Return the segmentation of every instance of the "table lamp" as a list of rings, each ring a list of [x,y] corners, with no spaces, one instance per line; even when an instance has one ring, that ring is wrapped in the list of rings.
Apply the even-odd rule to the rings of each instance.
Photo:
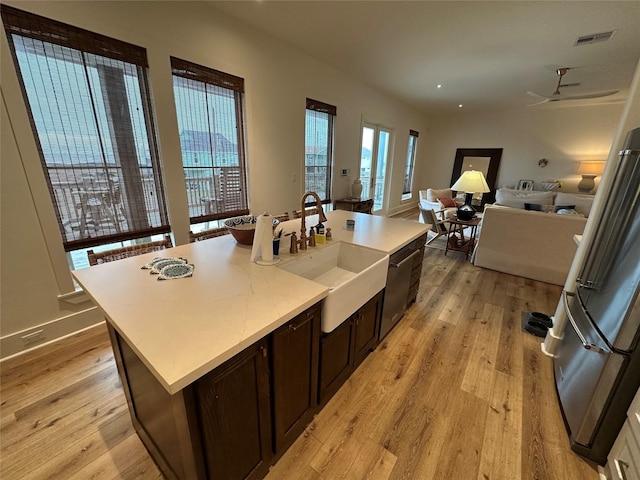
[[[469,170],[462,173],[461,177],[457,180],[451,188],[456,191],[465,193],[465,203],[457,209],[457,218],[464,221],[468,221],[472,219],[476,216],[475,208],[471,205],[473,193],[488,193],[490,190],[482,172],[473,170]]]
[[[595,186],[595,177],[602,174],[607,163],[603,161],[583,161],[579,163],[578,174],[582,175],[582,179],[577,186],[578,190],[582,193],[589,193]]]

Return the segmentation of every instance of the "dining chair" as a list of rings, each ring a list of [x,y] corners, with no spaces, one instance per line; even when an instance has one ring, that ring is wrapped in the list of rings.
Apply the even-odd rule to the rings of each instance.
[[[195,233],[189,231],[189,239],[190,243],[196,242],[229,234],[231,232],[225,227],[218,227],[220,228],[215,228]]]
[[[319,212],[318,207],[311,207],[305,209],[305,214],[306,216],[318,214]],[[302,214],[302,210],[293,210],[293,215],[295,219],[301,218]]]
[[[290,219],[289,213],[283,213],[285,214],[275,215],[273,217],[281,222],[287,221],[291,220]],[[298,216],[297,218],[299,218]]]
[[[90,250],[87,251],[88,260],[90,266],[101,264],[156,251],[162,250],[168,248],[172,248],[173,246],[170,236],[167,235],[163,240],[156,241],[139,244],[97,252]]]

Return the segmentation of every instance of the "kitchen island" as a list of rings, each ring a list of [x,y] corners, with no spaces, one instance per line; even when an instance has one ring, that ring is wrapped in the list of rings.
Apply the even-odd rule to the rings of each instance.
[[[329,291],[327,287],[272,266],[260,266],[250,261],[251,248],[237,245],[232,237],[229,235],[73,272],[74,276],[103,312],[107,321],[134,426],[153,457],[167,478],[261,478],[269,467],[295,438],[290,432],[299,432],[317,410],[317,376],[319,332],[319,304]],[[344,211],[327,213],[326,227],[332,229],[333,240],[358,244],[390,254],[425,234],[428,225],[400,219],[391,219]],[[194,275],[188,278],[160,281],[141,268],[156,256],[185,258],[195,266]],[[300,220],[283,222],[285,233],[300,230]],[[286,238],[280,248],[282,263],[291,259]],[[290,405],[290,399],[304,397],[304,406]],[[355,230],[346,230],[346,219],[356,220]],[[307,218],[307,225],[316,224],[317,216]],[[306,393],[295,396],[288,389]],[[230,413],[230,407],[239,411],[236,416]]]

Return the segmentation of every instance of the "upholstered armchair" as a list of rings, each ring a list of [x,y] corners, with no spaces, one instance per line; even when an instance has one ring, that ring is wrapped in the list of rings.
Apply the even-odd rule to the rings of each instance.
[[[432,210],[436,212],[443,211],[444,216],[443,220],[452,217],[456,212],[458,207],[464,203],[464,198],[453,197],[453,191],[449,188],[447,189],[435,189],[419,190],[419,202],[422,210]]]

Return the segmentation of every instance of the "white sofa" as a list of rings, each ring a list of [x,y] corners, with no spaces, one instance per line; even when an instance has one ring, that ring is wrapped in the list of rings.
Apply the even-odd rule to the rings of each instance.
[[[526,209],[527,203],[530,209],[537,210],[545,210],[546,207],[551,210],[575,210],[571,213],[588,217],[593,203],[594,195],[589,195],[573,193],[545,191],[527,191],[505,188],[501,188],[496,191],[496,197],[495,204],[505,206],[522,209]]]
[[[585,216],[577,215],[563,215],[538,211],[529,211],[519,208],[495,205],[487,205],[484,210],[481,229],[474,255],[474,265],[522,277],[563,286],[577,248],[573,235],[582,235],[587,220]]]

